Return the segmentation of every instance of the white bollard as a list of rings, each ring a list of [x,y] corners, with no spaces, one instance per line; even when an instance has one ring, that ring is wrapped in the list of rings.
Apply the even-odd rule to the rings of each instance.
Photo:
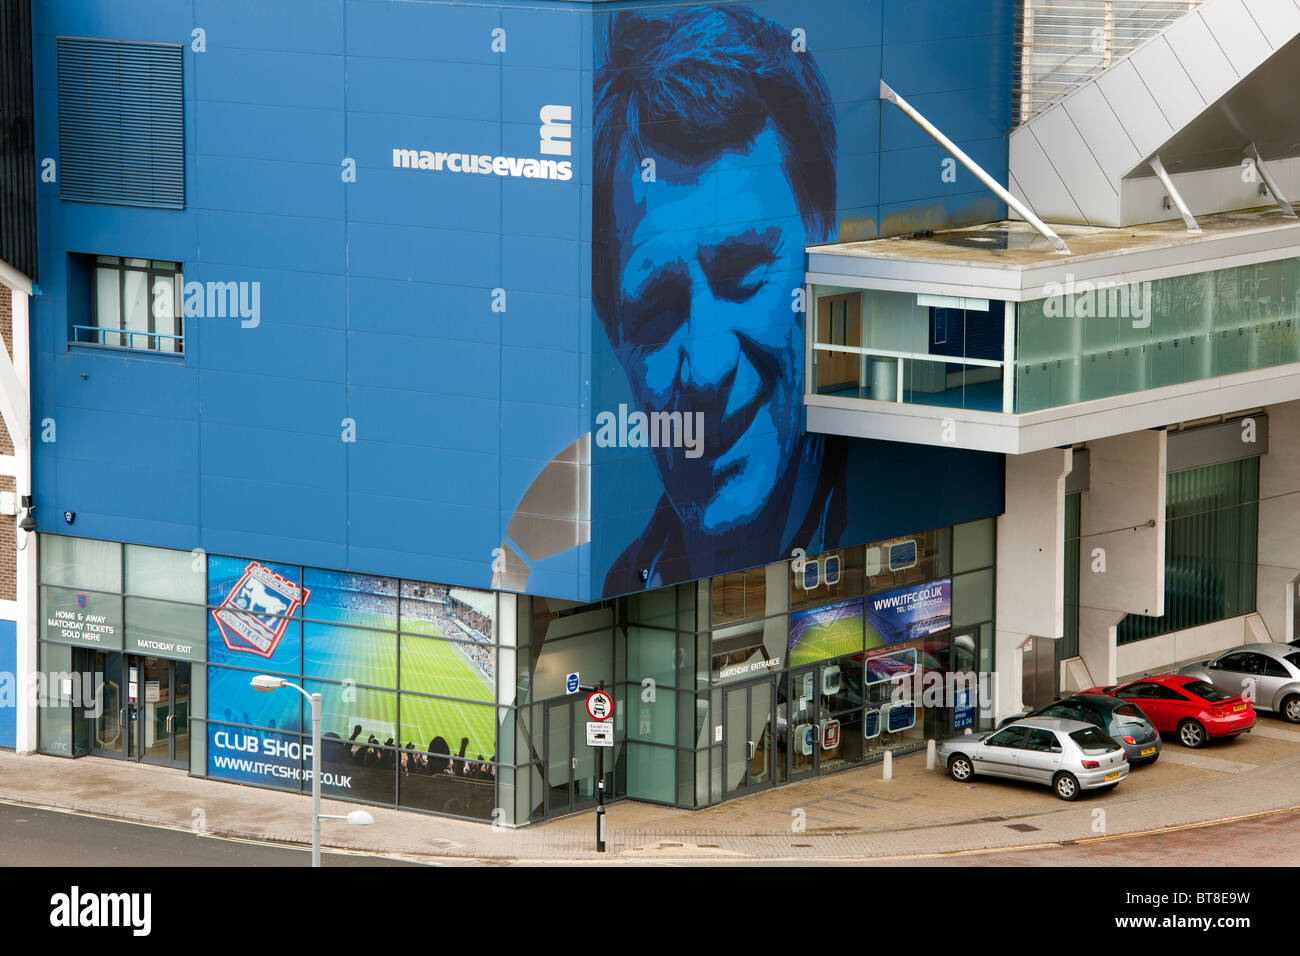
[[[931,770],[935,769],[936,763],[936,743],[934,739],[927,740],[926,770]]]
[[[892,751],[885,751],[883,759],[883,780],[890,781],[893,779],[892,764]]]

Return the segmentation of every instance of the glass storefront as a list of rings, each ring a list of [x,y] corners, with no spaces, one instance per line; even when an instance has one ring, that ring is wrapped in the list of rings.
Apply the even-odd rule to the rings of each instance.
[[[994,522],[989,520],[885,540],[590,605],[315,568],[50,535],[41,536],[42,668],[41,751],[66,756],[98,755],[185,768],[193,775],[294,791],[310,790],[310,707],[294,692],[258,693],[248,683],[258,673],[274,673],[323,696],[323,788],[326,796],[516,825],[594,806],[599,786],[596,753],[586,743],[585,694],[569,692],[570,677],[614,692],[614,747],[602,753],[605,794],[691,808],[925,746],[925,739],[988,723],[987,701],[922,699],[927,686],[955,671],[988,671],[992,656]]]
[[[786,562],[626,598],[619,638],[625,642],[617,700],[627,711],[617,728],[617,794],[694,809],[759,789],[878,760],[885,751],[908,752],[965,727],[991,727],[991,701],[977,698],[978,674],[992,672],[993,648],[994,519],[989,519],[810,556],[801,563]]]
[[[278,674],[322,697],[322,785],[327,795],[489,821],[497,806],[498,655],[513,652],[513,597],[444,585],[44,534],[41,538],[41,752],[69,756],[91,754],[186,768],[194,775],[290,790],[310,790],[311,707],[297,692],[258,693],[248,683],[258,673]],[[501,635],[499,601],[511,604],[509,630]]]

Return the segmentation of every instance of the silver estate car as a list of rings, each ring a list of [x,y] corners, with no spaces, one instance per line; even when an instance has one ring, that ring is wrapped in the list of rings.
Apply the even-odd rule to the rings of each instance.
[[[1060,798],[1068,801],[1076,799],[1083,790],[1112,788],[1128,776],[1129,766],[1124,748],[1097,727],[1081,721],[1057,718],[1027,717],[992,732],[954,737],[940,743],[937,748],[938,759],[954,779],[964,782],[979,774],[1029,781],[1051,786]]]
[[[1228,650],[1211,659],[1183,667],[1178,673],[1209,682],[1225,693],[1245,696],[1253,681],[1254,690],[1250,697],[1256,710],[1272,711],[1293,723],[1300,723],[1300,650],[1288,644],[1257,643],[1242,645]]]

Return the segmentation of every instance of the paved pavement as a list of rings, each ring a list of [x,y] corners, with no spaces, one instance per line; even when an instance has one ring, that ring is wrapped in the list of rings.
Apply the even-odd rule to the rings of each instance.
[[[1233,866],[1244,865],[1260,867],[1295,866],[1300,859],[1300,811],[1283,811],[1229,823],[1174,828],[1151,835],[1109,838],[1072,845],[1018,850],[983,852],[883,861],[881,865],[955,865],[981,867],[996,866],[1046,866],[1057,867],[1142,865],[1148,867],[1212,866],[1223,860]]]
[[[237,840],[215,839],[186,830],[153,827],[83,815],[0,803],[0,864],[7,866],[61,866],[74,862],[78,867],[209,866],[307,866],[311,860],[309,847],[283,847]],[[391,858],[349,853],[322,853],[322,867],[393,866],[411,865]]]
[[[1047,788],[985,778],[961,785],[938,770],[926,770],[924,753],[894,761],[895,780],[884,782],[879,764],[762,792],[701,811],[684,811],[625,800],[608,807],[609,854],[594,852],[594,814],[588,812],[516,830],[369,806],[375,825],[355,828],[332,820],[325,823],[325,845],[434,862],[489,863],[563,861],[608,863],[885,860],[995,848],[1048,847],[1300,808],[1300,734],[1278,719],[1261,716],[1261,732],[1192,752],[1170,741],[1157,764],[1136,769],[1118,789],[1065,804]],[[93,758],[67,759],[0,753],[0,801],[81,811],[108,817],[270,842],[302,844],[310,841],[310,800],[305,796],[199,779],[171,769]],[[346,813],[353,806],[329,800],[329,812]]]

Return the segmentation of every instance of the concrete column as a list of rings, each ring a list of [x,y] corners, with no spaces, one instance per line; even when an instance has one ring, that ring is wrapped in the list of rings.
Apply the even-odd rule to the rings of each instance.
[[[1269,453],[1260,457],[1258,565],[1256,606],[1273,641],[1288,641],[1295,638],[1292,614],[1297,597],[1297,581],[1300,577],[1300,402],[1289,402],[1269,407]]]
[[[1079,652],[1094,679],[1105,685],[1116,681],[1114,626],[1127,612],[1155,616],[1163,614],[1166,486],[1166,432],[1147,430],[1088,442],[1091,463],[1089,489],[1081,497],[1080,596]]]
[[[1058,638],[1063,635],[1064,605],[1064,574],[1065,482],[1072,465],[1071,449],[1048,449],[1037,452],[1005,458],[1005,513],[998,518],[997,551],[996,640],[994,665],[998,676],[997,718],[1020,712],[1022,708],[1021,667],[1021,648],[1030,637]]]

